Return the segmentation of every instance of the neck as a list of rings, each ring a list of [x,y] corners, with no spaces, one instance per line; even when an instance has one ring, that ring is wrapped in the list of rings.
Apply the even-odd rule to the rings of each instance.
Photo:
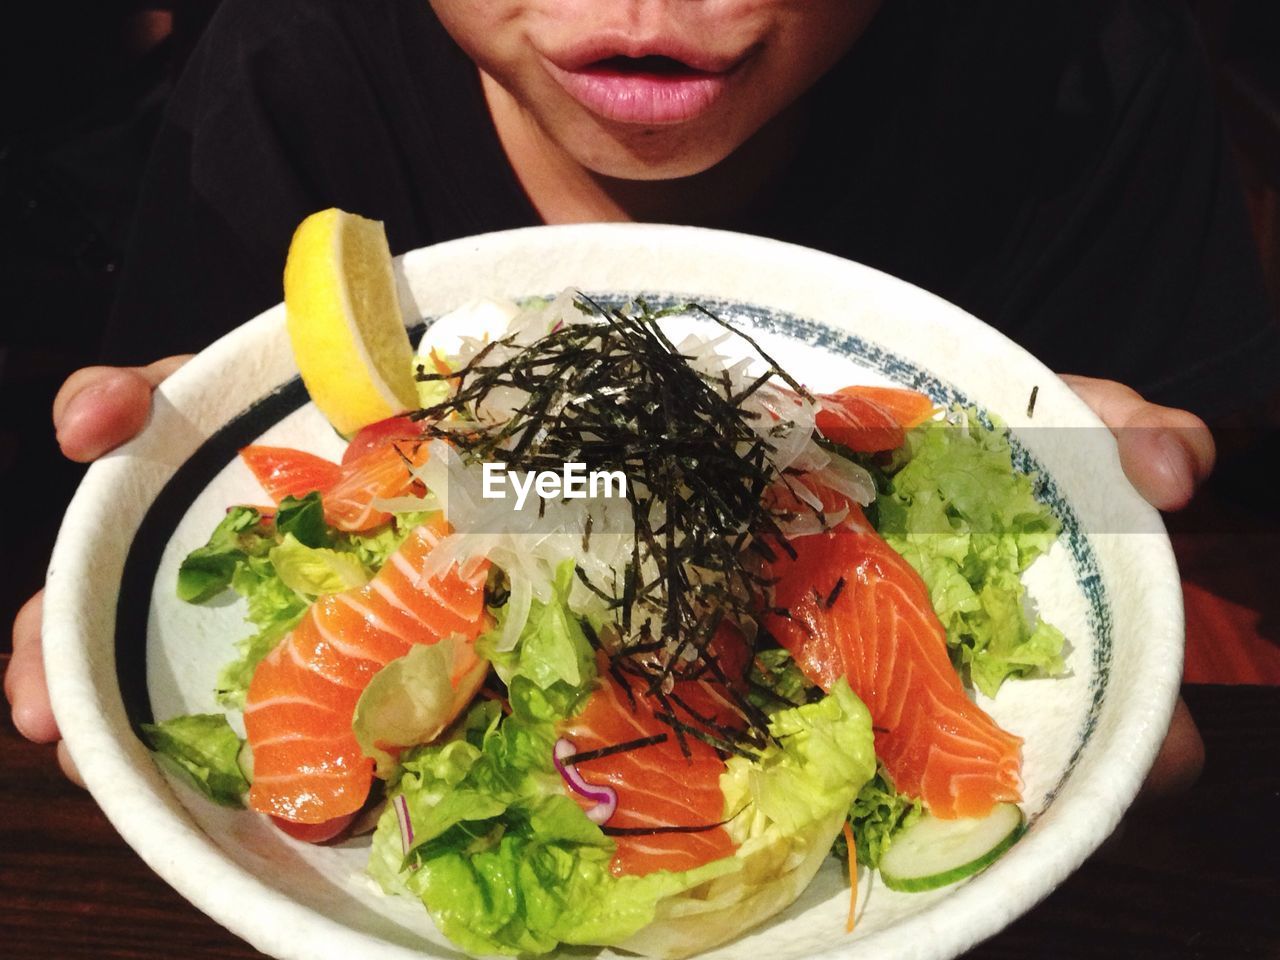
[[[676,179],[630,180],[605,176],[587,168],[561,149],[503,87],[482,71],[482,85],[502,147],[529,199],[546,224],[612,221],[664,222],[704,226],[730,226],[743,210],[766,193],[792,157],[803,121],[802,107],[793,104],[722,161],[702,173]]]

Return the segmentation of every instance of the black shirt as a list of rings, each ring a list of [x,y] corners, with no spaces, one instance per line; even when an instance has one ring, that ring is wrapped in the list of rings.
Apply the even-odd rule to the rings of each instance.
[[[809,124],[792,165],[776,184],[726,226],[797,242],[867,263],[931,290],[1007,333],[1056,369],[1122,380],[1154,400],[1212,415],[1249,403],[1280,385],[1280,335],[1269,311],[1195,33],[1182,4],[1145,0],[887,0],[866,34],[809,96]],[[138,362],[199,348],[280,299],[282,264],[293,229],[311,211],[334,206],[385,221],[393,253],[465,235],[539,223],[498,142],[472,64],[443,30],[424,0],[224,0],[179,82],[156,144],[106,345],[108,360]]]

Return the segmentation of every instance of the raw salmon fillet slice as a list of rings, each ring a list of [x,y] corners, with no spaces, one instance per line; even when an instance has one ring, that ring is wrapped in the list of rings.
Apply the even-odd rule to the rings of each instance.
[[[244,719],[254,767],[249,803],[254,810],[299,823],[320,823],[353,812],[364,803],[372,783],[373,761],[362,754],[351,728],[356,703],[372,676],[390,661],[407,654],[413,644],[433,644],[453,634],[465,640],[456,644],[451,679],[455,692],[454,715],[466,706],[482,682],[488,665],[474,653],[473,642],[488,624],[484,606],[485,564],[464,581],[453,566],[445,575],[428,580],[420,574],[426,557],[447,532],[442,520],[434,520],[416,528],[371,581],[360,589],[319,597],[296,627],[256,668],[248,691]]]
[[[897,449],[904,442],[905,430],[915,426],[932,416],[935,408],[929,397],[915,391],[891,387],[849,386],[832,393],[817,395],[818,407],[815,418],[816,427],[823,436],[853,451],[870,453]]]
[[[240,450],[240,457],[277,506],[286,497],[302,498],[315,491],[324,492],[334,485],[341,476],[341,466],[316,455],[292,449],[262,445],[251,445]]]
[[[242,459],[271,498],[278,504],[287,496],[302,497],[312,492],[319,492],[323,501],[326,523],[350,533],[368,530],[389,520],[391,514],[373,507],[375,499],[397,497],[411,493],[414,481],[407,462],[420,465],[426,458],[426,444],[397,443],[395,437],[341,466],[304,451],[260,445],[249,446],[239,451]]]
[[[851,385],[838,389],[833,396],[844,398],[845,402],[852,398],[874,402],[889,412],[902,427],[910,429],[931,418],[937,410],[933,401],[926,395],[917,391],[898,387],[861,385]]]
[[[722,823],[725,818],[724,800],[719,781],[726,764],[711,746],[691,736],[684,739],[689,753],[686,757],[672,727],[655,716],[655,707],[645,695],[643,682],[624,677],[635,699],[634,704],[621,684],[608,672],[608,660],[601,659],[599,685],[582,712],[563,726],[561,733],[582,753],[666,733],[666,741],[576,764],[579,773],[591,784],[612,786],[618,795],[618,808],[604,829],[649,830],[654,828],[717,826],[692,832],[661,832],[645,835],[614,835],[617,846],[611,868],[614,875],[642,875],[658,870],[684,871],[733,854],[736,847]],[[740,720],[724,690],[713,682],[688,680],[675,683],[672,693],[685,707],[728,726]],[[570,795],[586,808],[591,804],[570,791]]]
[[[932,608],[928,590],[914,569],[875,532],[854,505],[849,520],[832,531],[793,539],[794,559],[779,551],[772,568],[775,607],[789,615],[766,614],[763,622],[810,680],[826,690],[842,675],[871,711],[877,753],[900,791],[923,800],[932,814],[941,818],[985,816],[997,802],[1020,800],[1020,738],[1006,732],[969,699],[949,658],[944,630]]]

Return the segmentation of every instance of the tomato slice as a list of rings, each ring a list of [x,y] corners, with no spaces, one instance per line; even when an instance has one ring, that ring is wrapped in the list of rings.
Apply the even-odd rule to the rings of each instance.
[[[397,440],[418,439],[422,434],[422,428],[417,422],[404,414],[375,422],[364,427],[355,434],[342,457],[342,464],[346,465]]]
[[[355,818],[356,812],[348,814],[315,824],[298,823],[273,816],[269,817],[276,827],[294,839],[309,843],[318,844],[334,839],[342,834],[351,824]]]

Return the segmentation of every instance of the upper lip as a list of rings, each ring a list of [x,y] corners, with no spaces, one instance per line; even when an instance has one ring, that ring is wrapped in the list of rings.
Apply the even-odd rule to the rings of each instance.
[[[551,63],[565,71],[578,71],[598,62],[617,57],[637,58],[656,56],[665,57],[678,62],[696,71],[708,73],[727,73],[750,55],[751,49],[731,54],[708,50],[671,36],[635,37],[623,32],[613,32],[582,39],[545,55]]]

